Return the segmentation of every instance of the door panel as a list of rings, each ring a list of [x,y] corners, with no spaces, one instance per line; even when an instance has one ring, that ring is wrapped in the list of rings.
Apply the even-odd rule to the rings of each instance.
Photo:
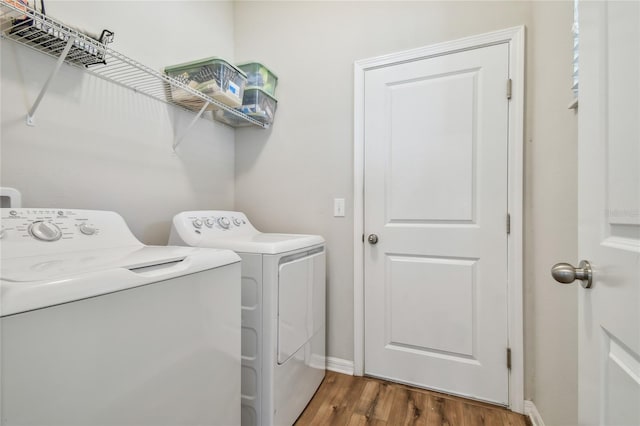
[[[438,75],[416,81],[412,80],[390,83],[387,87],[388,92],[391,139],[388,178],[388,222],[396,223],[417,220],[422,222],[445,221],[472,221],[474,208],[473,183],[474,142],[475,126],[473,114],[477,81],[477,70],[452,74]],[[433,185],[432,182],[447,182],[447,185]],[[437,144],[428,142],[438,140]],[[416,194],[417,186],[421,191]]]
[[[390,332],[388,337],[389,345],[411,348],[429,353],[448,353],[454,356],[473,358],[474,336],[474,295],[475,261],[411,256],[387,256],[389,278],[385,281],[387,285],[394,283],[387,288],[390,312],[385,315],[388,321],[387,328]],[[437,298],[431,297],[435,293],[439,293]]]
[[[369,70],[365,75],[365,232],[379,235],[379,244],[365,246],[365,373],[385,378],[504,404],[508,404],[508,372],[506,364],[507,332],[507,185],[508,101],[506,95],[509,53],[507,43]]]
[[[579,143],[579,257],[590,261],[593,269],[593,286],[579,291],[579,422],[584,425],[640,425],[640,300],[640,36],[640,2],[582,2],[580,6],[580,81]]]

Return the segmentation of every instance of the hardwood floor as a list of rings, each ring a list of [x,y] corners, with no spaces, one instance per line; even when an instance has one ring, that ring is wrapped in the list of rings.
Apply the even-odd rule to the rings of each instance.
[[[524,416],[500,407],[430,391],[367,377],[356,377],[327,371],[325,379],[313,398],[295,424],[296,426],[319,425],[341,426],[374,425],[477,426],[483,425],[500,426],[528,426]]]

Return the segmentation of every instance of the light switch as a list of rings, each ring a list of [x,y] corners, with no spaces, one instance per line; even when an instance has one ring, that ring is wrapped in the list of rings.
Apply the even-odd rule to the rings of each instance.
[[[345,215],[345,200],[341,198],[337,198],[335,199],[334,200],[334,217],[344,217]]]

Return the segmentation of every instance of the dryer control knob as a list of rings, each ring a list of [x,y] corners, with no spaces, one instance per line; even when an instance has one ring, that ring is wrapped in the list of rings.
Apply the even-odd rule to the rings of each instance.
[[[90,236],[90,235],[94,235],[97,231],[97,229],[89,226],[85,223],[81,223],[79,226],[79,229],[82,234]]]
[[[210,218],[207,218],[205,221],[205,225],[210,228],[212,228],[213,227],[215,223],[214,219]]]
[[[53,223],[49,222],[41,221],[35,221],[30,225],[28,230],[31,235],[38,240],[45,241],[55,241],[61,238],[62,233],[59,227]]]
[[[231,220],[233,220],[233,222],[236,226],[240,226],[242,225],[242,221],[238,218],[235,217]]]
[[[198,229],[202,227],[203,223],[202,220],[198,219],[196,219],[192,221],[193,226]]]
[[[218,225],[224,229],[228,229],[230,225],[230,222],[228,218],[224,217],[221,217],[217,219],[217,221]]]

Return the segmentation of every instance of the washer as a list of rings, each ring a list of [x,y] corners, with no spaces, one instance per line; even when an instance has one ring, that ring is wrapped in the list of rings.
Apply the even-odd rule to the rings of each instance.
[[[1,424],[6,425],[235,425],[240,424],[240,375],[241,315],[236,306],[240,301],[240,258],[230,250],[145,246],[134,237],[121,217],[114,212],[64,209],[3,209],[1,213],[0,325],[1,337]]]
[[[323,237],[315,235],[304,235],[263,233],[255,229],[243,213],[228,211],[189,211],[175,215],[169,244],[182,244],[198,247],[229,248],[239,254],[242,260],[242,425],[292,425],[302,412],[325,376],[325,246]]]

